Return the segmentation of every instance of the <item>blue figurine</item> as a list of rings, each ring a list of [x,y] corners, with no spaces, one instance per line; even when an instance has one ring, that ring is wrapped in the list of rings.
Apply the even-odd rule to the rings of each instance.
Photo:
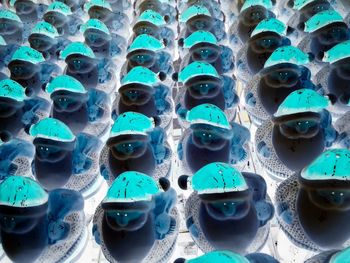
[[[85,3],[84,6],[84,11],[88,14],[90,19],[97,19],[103,22],[108,28],[112,33],[117,33],[127,38],[127,34],[126,25],[129,25],[130,23],[128,16],[122,11],[124,10],[119,10],[113,11],[110,3],[106,0],[92,0]]]
[[[255,141],[257,156],[262,165],[271,176],[279,180],[287,178],[304,167],[325,150],[326,147],[330,147],[337,138],[337,134],[332,125],[332,119],[330,113],[325,109],[329,104],[328,98],[322,96],[312,89],[302,89],[290,93],[280,105],[276,113],[268,120],[263,123],[258,129],[255,136]]]
[[[227,263],[280,263],[272,257],[266,254],[260,253],[254,253],[244,256],[242,256],[231,251],[227,250],[216,250],[204,254],[204,255],[188,260],[187,260],[183,258],[179,258],[174,261],[174,263],[210,263],[214,262]]]
[[[178,156],[186,172],[193,174],[208,163],[215,162],[221,162],[233,164],[237,164],[247,160],[248,155],[247,148],[247,144],[250,138],[250,133],[248,129],[234,122],[229,122],[223,111],[214,105],[210,104],[202,104],[187,112],[186,119],[190,124],[190,128],[186,129],[181,138],[178,145]]]
[[[54,263],[73,260],[69,257],[74,253],[86,242],[85,218],[83,209],[84,207],[84,200],[80,193],[71,190],[61,189],[57,189],[48,193],[35,181],[27,177],[19,176],[10,176],[0,184],[0,227],[1,245],[7,257],[14,262],[45,262],[49,259]]]
[[[59,120],[66,124],[71,130],[75,134],[82,132],[99,137],[103,136],[108,131],[110,114],[110,100],[107,94],[99,90],[91,90],[87,91],[79,81],[67,75],[60,75],[52,80],[46,87],[46,91],[50,96],[53,103],[52,106],[50,115],[54,118]]]
[[[323,61],[328,63],[314,76],[315,84],[320,88],[324,94],[333,95],[334,104],[329,108],[329,110],[334,118],[342,117],[346,112],[350,110],[350,92],[347,87],[346,83],[350,80],[350,71],[348,70],[350,65],[350,40],[340,43],[324,53]]]
[[[42,95],[43,89],[52,77],[60,73],[61,71],[60,67],[54,63],[46,61],[42,54],[38,51],[27,46],[20,46],[14,53],[8,65],[8,68],[11,74],[10,78],[15,81],[22,85],[25,89],[28,96]]]
[[[236,253],[244,254],[253,253],[260,250],[264,245],[269,232],[269,222],[274,214],[274,208],[269,198],[266,193],[267,187],[265,180],[260,175],[245,172],[241,173],[235,168],[228,164],[219,162],[214,162],[206,165],[199,170],[192,176],[180,176],[178,181],[179,185],[182,189],[187,189],[187,184],[191,183],[191,185],[194,191],[187,200],[185,208],[186,225],[192,237],[201,250],[206,253],[215,250],[230,250]]]
[[[214,17],[207,8],[203,5],[192,5],[180,14],[179,18],[179,22],[182,27],[179,36],[182,38],[186,38],[190,35],[196,31],[208,31],[212,33],[216,37],[219,42],[223,41],[227,36],[225,30],[225,26],[223,21]]]
[[[271,10],[274,4],[272,0],[246,0],[243,5],[238,16],[233,22],[229,30],[229,38],[232,48],[236,52],[242,48],[244,44],[248,41],[253,31],[258,24],[265,19],[274,18],[275,14]]]
[[[125,12],[126,11],[132,7],[132,1],[130,0],[107,0],[111,7],[113,11],[121,11]]]
[[[81,133],[75,136],[67,126],[62,122],[53,118],[44,118],[30,128],[30,135],[34,138],[33,143],[35,147],[35,155],[32,164],[32,170],[36,179],[45,189],[50,190],[58,188],[64,188],[78,191],[85,195],[92,189],[100,184],[98,173],[98,155],[102,146],[101,142],[97,137],[85,133]]]
[[[225,75],[220,76],[214,67],[210,64],[206,62],[199,62],[195,61],[183,68],[178,75],[178,81],[184,85],[179,90],[176,100],[176,112],[180,117],[181,124],[184,126],[188,126],[184,121],[187,111],[193,108],[206,103],[212,104],[216,106],[226,113],[230,122],[235,116],[236,110],[236,106],[239,102],[239,98],[235,90],[235,82],[233,78]]]
[[[264,68],[256,75],[252,79],[244,88],[245,107],[253,122],[260,125],[271,117],[278,109],[280,105],[288,95],[294,91],[301,89],[316,89],[316,87],[311,80],[311,73],[307,66],[310,61],[309,55],[304,53],[298,48],[291,46],[284,46],[275,50],[265,63]]]
[[[237,60],[236,65],[236,75],[242,82],[247,83],[254,75],[258,73],[263,69],[264,65],[273,52],[279,47],[288,46],[291,44],[290,40],[286,37],[287,33],[287,28],[285,24],[279,20],[273,18],[269,18],[261,21],[255,28],[249,39],[238,53],[236,57]]]
[[[60,54],[60,59],[65,60],[66,66],[64,73],[78,80],[88,90],[94,89],[98,89],[103,91],[108,94],[109,94],[114,90],[115,86],[115,74],[112,74],[112,68],[110,63],[105,63],[96,57],[93,51],[89,46],[84,43],[80,42],[71,42]]]
[[[136,37],[130,45],[127,50],[127,59],[121,70],[121,77],[124,77],[133,67],[140,66],[148,68],[157,74],[161,74],[160,77],[163,81],[167,75],[172,74],[173,69],[172,64],[172,58],[170,54],[164,50],[165,47],[163,42],[157,39],[152,36],[145,34],[143,34]]]
[[[126,112],[118,116],[113,125],[108,139],[100,155],[100,174],[107,180],[109,185],[122,173],[130,170],[145,173],[151,176],[157,180],[162,177],[167,177],[170,173],[172,152],[169,145],[166,140],[166,135],[164,129],[155,126],[160,124],[154,121],[160,122],[158,118],[149,118],[141,113],[131,112]]]
[[[7,44],[4,38],[0,35],[0,55],[1,59],[0,64],[0,71],[7,67],[11,59],[14,52],[18,49],[19,45],[17,44]]]
[[[48,61],[54,63],[59,59],[59,53],[71,42],[64,38],[59,36],[57,29],[52,25],[44,21],[41,21],[36,24],[32,30],[30,36],[29,34],[28,40],[30,47],[42,53],[44,58]]]
[[[188,50],[185,54],[181,60],[180,68],[183,68],[187,65],[195,61],[206,62],[211,64],[215,68],[219,75],[227,73],[232,72],[234,65],[234,56],[232,50],[228,46],[220,45],[217,40],[215,36],[211,33],[207,31],[196,31],[184,39],[180,39],[179,45]]]
[[[305,263],[348,263],[350,258],[350,248],[348,247],[341,250],[331,250],[323,252],[320,253],[305,261]]]
[[[330,149],[321,154],[304,168],[293,175],[278,186],[275,197],[276,203],[277,220],[282,230],[293,243],[299,247],[314,251],[339,250],[349,245],[350,235],[350,229],[348,226],[349,211],[350,205],[349,201],[350,195],[349,175],[350,167],[350,151],[346,149]],[[338,262],[347,262],[345,261],[335,261]]]
[[[173,114],[173,106],[170,88],[162,83],[157,74],[147,68],[138,66],[131,69],[121,80],[121,85],[118,91],[117,96],[113,104],[112,118],[115,119],[123,113],[131,111],[141,113],[149,117],[158,117],[161,121],[160,127],[166,130],[170,128]]]
[[[15,44],[20,45],[25,42],[26,37],[28,36],[29,32],[24,32],[24,27],[22,22],[20,18],[17,14],[10,10],[4,8],[0,8],[0,35],[3,37],[7,44]]]
[[[151,177],[145,174],[133,171],[128,171],[120,175],[113,183],[109,189],[106,196],[96,210],[93,222],[93,234],[97,243],[101,245],[102,251],[106,259],[110,262],[145,262],[149,263],[168,262],[174,250],[178,233],[179,223],[179,215],[175,207],[176,201],[176,194],[175,190],[169,187],[169,180],[162,178],[158,182]]]
[[[350,109],[349,111],[345,113],[336,120],[334,124],[334,128],[335,128],[338,134],[338,135],[337,139],[335,143],[338,147],[350,149],[350,125]]]
[[[211,13],[213,17],[222,21],[226,20],[225,16],[222,3],[221,3],[216,0],[185,0],[187,1],[182,1],[178,3],[179,11],[179,13],[183,13],[186,9],[191,7],[191,6],[195,5],[199,6],[200,5],[205,7]]]
[[[84,15],[83,6],[85,2],[84,0],[56,0],[56,2],[62,2],[69,7],[70,7],[71,11],[77,15]]]
[[[178,10],[176,9],[176,5],[174,0],[162,1],[164,0],[135,0],[135,7],[136,15],[139,16],[144,12],[147,10],[152,10],[160,14],[167,19],[170,24],[177,23],[177,18]]]
[[[35,123],[41,118],[47,116],[50,105],[46,100],[37,97],[31,98],[26,97],[24,88],[18,83],[10,79],[4,79],[0,81],[0,142],[6,142],[17,137],[23,137],[24,132],[28,132],[31,125]]]
[[[75,36],[78,31],[79,26],[83,23],[78,14],[73,13],[70,7],[62,2],[56,1],[49,5],[46,11],[43,16],[43,20],[53,25],[57,30],[60,35],[66,38],[70,36]]]

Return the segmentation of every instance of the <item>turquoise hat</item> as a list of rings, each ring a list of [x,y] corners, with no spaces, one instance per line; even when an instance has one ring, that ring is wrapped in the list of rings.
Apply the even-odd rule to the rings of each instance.
[[[137,36],[131,44],[128,49],[128,52],[131,52],[137,50],[144,49],[152,51],[157,51],[162,49],[165,47],[163,43],[161,41],[150,35],[144,34],[140,34],[142,35]]]
[[[324,152],[309,165],[301,171],[301,178],[308,180],[341,180],[345,181],[350,180],[350,150],[343,148],[345,149],[330,149]]]
[[[310,3],[311,3],[317,0],[294,0],[293,10],[294,9],[299,10],[301,9]]]
[[[57,29],[52,25],[51,24],[44,21],[39,21],[32,30],[31,33],[34,34],[38,34],[45,35],[51,38],[55,38],[59,36]]]
[[[222,250],[224,251],[215,251],[209,252],[199,257],[185,261],[185,263],[215,263],[213,262],[222,263],[247,263],[251,262],[244,257],[238,254],[228,251]]]
[[[148,22],[153,24],[156,26],[162,26],[166,25],[166,22],[163,16],[154,10],[149,9],[141,13],[137,20],[137,24],[139,22]]]
[[[255,28],[251,34],[251,37],[264,32],[273,32],[278,34],[282,36],[285,36],[287,32],[287,26],[281,21],[275,18],[269,18],[261,21]]]
[[[21,46],[16,50],[12,56],[11,61],[17,60],[29,62],[33,64],[36,64],[41,63],[45,61],[45,59],[42,54],[38,51],[30,47],[26,46]]]
[[[322,60],[325,62],[332,63],[334,63],[345,58],[346,58],[350,57],[350,40],[348,40],[338,44],[327,51],[325,52]]]
[[[183,47],[186,48],[190,48],[199,43],[209,43],[215,45],[217,45],[218,42],[216,38],[212,33],[207,31],[203,31],[199,30],[200,31],[196,31],[184,39],[184,43]]]
[[[110,3],[104,0],[90,0],[90,1],[85,3],[84,7],[84,11],[87,12],[93,7],[96,6],[108,9],[108,10],[112,11],[112,7],[111,7]]]
[[[350,247],[347,248],[336,253],[330,258],[329,263],[342,263],[347,262],[347,261],[350,257]]]
[[[271,67],[278,64],[287,63],[289,63],[297,65],[304,65],[310,62],[309,55],[303,52],[303,51],[296,47],[292,46],[284,46],[276,49],[267,60],[264,65],[264,69],[265,68]]]
[[[248,189],[248,186],[243,176],[237,169],[230,165],[225,163],[218,162],[214,162],[206,165],[196,172],[193,176],[188,178],[191,182],[192,188],[199,194],[210,194],[223,193],[244,191]]]
[[[344,22],[342,17],[338,12],[331,10],[327,10],[318,13],[313,16],[308,20],[305,22],[305,26],[304,31],[307,32],[311,33],[320,29],[330,24],[337,22]]]
[[[273,4],[271,0],[246,0],[243,5],[240,12],[241,12],[249,8],[249,7],[256,6],[260,5],[261,6],[265,7],[267,9],[271,9],[273,6]]]
[[[113,124],[109,137],[109,138],[119,136],[121,135],[132,134],[147,135],[147,132],[153,129],[155,126],[154,120],[140,113],[134,112],[126,112],[121,114],[120,114]]]
[[[56,1],[49,5],[46,11],[46,13],[51,12],[55,12],[63,14],[65,16],[72,15],[72,12],[70,7],[62,2],[58,2]]]
[[[2,8],[1,10],[0,8],[0,19],[6,19],[16,21],[20,23],[22,23],[21,19],[20,18],[16,13],[11,11],[7,9]]]
[[[216,106],[212,104],[202,104],[193,108],[189,111],[187,112],[186,119],[191,125],[196,124],[206,124],[217,127],[229,130],[231,129],[231,127],[226,115],[225,114],[221,109]]]
[[[280,105],[277,111],[274,115],[275,117],[279,117],[294,114],[306,112],[320,112],[324,109],[329,106],[330,102],[328,98],[321,95],[315,91],[311,89],[300,89],[290,93]]]
[[[101,21],[97,19],[89,19],[85,24],[81,25],[80,30],[83,34],[86,30],[91,29],[95,29],[105,33],[105,34],[110,35],[110,32],[106,25]]]
[[[40,138],[49,139],[57,141],[67,142],[71,142],[75,140],[75,136],[70,129],[66,124],[57,119],[51,118],[44,118],[37,123],[31,126],[30,131],[29,130],[30,135],[36,138]]]
[[[127,203],[141,201],[151,201],[153,196],[161,192],[161,190],[157,183],[152,177],[142,173],[134,171],[128,171],[119,175],[113,182],[107,193],[106,197],[101,201],[104,203]]]
[[[159,76],[149,69],[141,66],[137,66],[133,68],[122,78],[121,83],[121,85],[126,85],[132,83],[137,83],[151,86],[156,84],[160,82],[160,79],[157,77]]]
[[[92,49],[84,43],[80,42],[73,42],[66,46],[65,48],[60,54],[60,59],[62,59],[64,60],[69,56],[73,54],[78,54],[88,57],[95,59],[95,55]]]
[[[4,38],[0,35],[0,44],[1,46],[5,46],[6,44],[6,42]]]
[[[76,79],[70,76],[66,75],[62,75],[55,77],[46,87],[46,91],[50,94],[51,94],[56,91],[62,90],[69,91],[75,93],[79,93],[83,94],[87,93],[87,92],[83,85]]]
[[[209,11],[205,6],[201,5],[192,5],[181,14],[180,13],[179,22],[185,23],[192,18],[199,15],[203,15],[206,16],[211,17],[211,15]]]
[[[5,79],[0,81],[0,97],[10,98],[11,99],[21,102],[26,98],[25,91],[24,87],[15,81],[11,79]]]
[[[42,205],[48,202],[48,195],[46,191],[41,187],[39,183],[30,178],[22,176],[8,176],[0,185],[0,205],[22,208],[30,207],[34,207]]]
[[[220,78],[219,74],[218,73],[214,67],[210,64],[206,62],[195,61],[183,68],[179,74],[178,81],[184,83],[185,83],[190,79],[194,77],[201,76],[211,76],[216,78]]]

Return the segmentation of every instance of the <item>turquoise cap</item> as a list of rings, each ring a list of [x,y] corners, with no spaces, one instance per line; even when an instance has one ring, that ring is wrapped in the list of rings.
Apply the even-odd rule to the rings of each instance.
[[[96,6],[108,9],[108,10],[112,11],[112,7],[111,7],[110,3],[104,0],[90,0],[90,1],[85,3],[84,6],[84,11],[87,12],[93,7]]]
[[[328,98],[321,95],[315,91],[311,89],[300,89],[290,93],[280,105],[277,111],[274,115],[275,117],[279,117],[298,113],[309,112],[320,112],[324,109],[329,106],[330,102]]]
[[[79,54],[87,57],[94,58],[95,58],[95,55],[92,49],[84,43],[80,42],[73,42],[66,46],[65,48],[60,54],[60,58],[64,60],[65,59],[69,56],[73,54]]]
[[[309,55],[303,52],[303,51],[296,47],[292,46],[284,46],[276,49],[267,60],[264,65],[264,69],[265,68],[271,67],[278,64],[287,63],[289,63],[297,65],[304,65],[310,62]]]
[[[324,152],[305,168],[301,171],[301,177],[307,180],[350,180],[350,150],[343,148],[345,149],[330,149]]]
[[[81,25],[80,30],[83,34],[86,30],[91,29],[95,29],[103,32],[108,35],[110,35],[110,32],[106,25],[101,21],[97,19],[89,19],[85,24]]]
[[[51,24],[44,21],[40,21],[42,22],[38,22],[32,30],[31,33],[34,34],[38,34],[45,35],[51,38],[55,38],[59,36],[57,29],[52,25]]]
[[[8,176],[0,185],[0,205],[23,208],[29,207],[33,207],[42,205],[48,202],[48,195],[42,187],[34,180],[27,177],[21,176]]]
[[[46,91],[50,94],[56,91],[63,90],[69,91],[75,93],[80,93],[84,94],[87,93],[87,92],[83,85],[76,79],[70,76],[66,75],[62,75],[55,77],[46,87]]]
[[[328,10],[317,13],[308,20],[305,22],[305,26],[304,31],[307,32],[311,33],[328,25],[337,22],[343,22],[343,18],[338,12],[331,10]]]
[[[7,9],[2,8],[1,10],[0,8],[0,19],[6,19],[16,21],[20,23],[22,23],[22,22],[19,16],[15,13]]]
[[[56,1],[49,5],[46,11],[46,13],[51,12],[55,12],[63,14],[65,16],[72,15],[72,12],[70,7],[62,2],[58,2]]]
[[[140,34],[142,35],[137,36],[131,44],[128,49],[128,52],[130,52],[141,49],[144,49],[152,51],[157,51],[164,48],[165,47],[163,43],[161,41],[150,35],[144,34]]]
[[[37,123],[31,126],[30,131],[29,130],[30,135],[36,138],[40,138],[49,139],[57,141],[67,142],[71,142],[75,140],[75,136],[70,129],[66,124],[57,119],[51,118],[44,118]]]
[[[243,5],[240,12],[241,12],[249,8],[249,7],[256,6],[260,5],[261,6],[265,7],[267,9],[271,9],[273,6],[273,4],[271,0],[246,0]]]
[[[149,69],[141,66],[137,66],[133,68],[122,78],[121,83],[121,85],[126,85],[132,83],[137,83],[151,86],[160,82],[160,79],[157,77],[159,76]]]
[[[0,97],[3,97],[8,98],[21,102],[25,99],[26,95],[25,96],[25,91],[24,87],[15,81],[11,79],[5,79],[0,81]]]
[[[329,263],[344,263],[348,261],[350,257],[350,247],[347,248],[338,252],[333,255],[329,261]]]
[[[325,62],[332,63],[334,63],[345,58],[346,58],[350,57],[350,40],[346,41],[345,41],[338,44],[332,48],[325,52],[322,60]]]
[[[301,9],[310,3],[311,3],[317,0],[294,0],[293,10],[294,9],[299,10]]]
[[[157,183],[152,177],[142,173],[134,171],[128,171],[119,175],[113,182],[107,193],[106,197],[103,199],[103,203],[127,203],[141,201],[151,201],[153,196],[161,192],[160,188]]]
[[[196,124],[206,124],[217,127],[230,130],[231,128],[230,124],[225,114],[221,109],[216,106],[212,104],[201,104],[191,109],[191,110],[187,112],[186,119],[191,125]]]
[[[16,50],[12,56],[11,61],[17,60],[29,62],[33,64],[37,64],[45,61],[45,59],[42,54],[38,51],[30,47],[26,46],[21,46]]]
[[[184,261],[187,263],[215,263],[213,262],[222,263],[247,263],[251,262],[244,257],[238,254],[234,253],[230,251],[226,251],[222,250],[224,251],[215,251],[209,252],[199,257]]]
[[[257,26],[256,26],[251,35],[251,37],[264,32],[273,32],[278,34],[282,36],[285,36],[287,32],[287,26],[281,21],[277,19],[273,18],[270,18],[262,20]]]
[[[185,83],[190,79],[194,77],[201,76],[211,76],[216,78],[220,78],[219,74],[218,73],[214,67],[209,63],[205,62],[195,61],[183,68],[179,74],[178,79],[179,82]]]
[[[201,5],[192,5],[181,14],[180,13],[179,22],[185,23],[192,18],[199,15],[203,15],[211,17],[211,15],[209,11],[205,6]]]
[[[114,137],[127,134],[134,134],[147,135],[147,132],[151,130],[155,127],[154,120],[140,113],[134,112],[127,112],[120,114],[113,124],[109,137]]]
[[[190,48],[199,43],[208,43],[212,44],[217,45],[218,42],[216,38],[212,33],[207,31],[203,31],[199,30],[200,31],[196,31],[184,39],[184,43],[183,47],[186,48]]]
[[[154,10],[149,9],[141,13],[137,20],[137,22],[148,22],[153,24],[157,26],[162,26],[166,25],[166,21],[165,21],[163,16]]]

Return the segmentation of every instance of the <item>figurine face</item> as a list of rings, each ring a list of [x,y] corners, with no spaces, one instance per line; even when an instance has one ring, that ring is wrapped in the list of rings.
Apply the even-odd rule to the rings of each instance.
[[[22,234],[26,233],[30,231],[37,225],[38,221],[38,217],[24,216],[20,216],[1,214],[0,212],[0,222],[1,230],[7,233]],[[22,208],[17,208],[20,209]]]
[[[51,97],[54,103],[54,107],[57,112],[74,112],[83,106],[85,103],[87,99],[85,94],[79,94],[70,92],[62,91],[57,91],[59,92],[54,92]]]
[[[134,26],[133,30],[136,36],[144,34],[146,34],[154,37],[157,38],[160,36],[160,29],[156,26],[150,23],[145,22],[141,22]]]
[[[222,149],[226,145],[227,141],[227,139],[222,136],[223,132],[222,129],[203,124],[196,124],[198,125],[193,125],[191,126],[192,132],[192,140],[195,145],[199,148],[205,148],[210,150],[214,150],[216,151]]]
[[[29,36],[28,40],[32,48],[40,52],[48,51],[48,50],[52,48],[56,41],[47,36],[39,34],[33,34]]]
[[[331,210],[349,210],[350,208],[350,190],[348,189],[333,189],[329,188],[329,189],[325,188],[327,189],[304,189],[308,192],[308,196],[311,202],[322,209]]]
[[[139,84],[135,84],[133,85],[129,85],[130,87],[121,91],[120,90],[121,98],[122,102],[127,105],[129,106],[134,105],[143,105],[145,104],[153,98],[153,93],[150,91],[148,86],[142,87],[144,86]]]
[[[156,53],[152,51],[146,50],[137,50],[128,54],[129,63],[131,67],[141,66],[146,67],[148,68],[153,66],[155,62],[155,59]]]
[[[18,110],[19,109],[23,107],[24,103],[19,102],[8,98],[0,97],[0,117],[2,118],[6,118],[11,116],[15,114]]]
[[[267,86],[275,88],[280,88],[287,87],[285,88],[293,87],[298,83],[300,78],[307,79],[310,72],[305,68],[296,65],[290,64],[282,64],[274,68],[263,76],[263,79]]]
[[[218,220],[236,219],[240,219],[246,216],[248,213],[250,209],[250,201],[241,199],[243,200],[236,199],[238,200],[221,200],[209,202],[205,201],[205,207],[209,215]],[[217,194],[218,196],[221,194]]]
[[[300,119],[296,119],[283,122],[283,123],[279,124],[279,129],[280,131],[285,137],[293,139],[300,138],[311,138],[318,134],[319,130],[319,120],[317,119],[301,118]]]
[[[155,11],[159,13],[161,10],[161,3],[159,1],[155,0],[145,0],[147,1],[143,1],[139,6],[140,13],[142,13],[142,12],[150,9],[151,10]]]
[[[44,14],[44,17],[43,17],[45,21],[53,25],[54,27],[59,28],[63,27],[67,22],[68,20],[68,18],[62,14],[61,14],[57,12],[46,12],[48,13]]]
[[[146,151],[148,147],[148,140],[146,136],[134,136],[130,135],[132,136],[127,136],[127,138],[122,140],[119,140],[113,144],[109,146],[113,156],[117,159],[122,160],[124,160],[132,158],[138,158],[142,156]],[[144,138],[139,138],[141,137],[146,137]]]
[[[196,45],[196,47],[195,48],[191,48],[190,51],[192,58],[195,61],[202,61],[206,62],[211,63],[217,60],[220,54],[220,52],[219,48],[216,47],[211,45],[206,45],[206,43],[201,44],[203,45]]]
[[[320,12],[331,9],[331,7],[330,3],[326,0],[317,0],[319,1],[315,1],[307,5],[300,10],[300,12],[302,19],[303,20],[299,22],[304,22],[306,21],[314,15]]]
[[[210,31],[213,27],[213,19],[210,17],[202,15],[198,15],[190,19],[186,22],[187,29],[191,32],[193,32],[201,30],[206,31]]]
[[[5,37],[6,36],[11,35],[17,32],[20,28],[20,24],[17,22],[12,20],[4,19],[0,19],[0,34]]]
[[[221,90],[221,83],[217,81],[211,80],[210,79],[206,80],[205,81],[204,77],[195,82],[189,83],[189,85],[187,88],[191,96],[197,99],[212,98],[213,98],[218,95]]]
[[[109,20],[112,15],[111,11],[105,8],[98,6],[94,6],[89,9],[88,13],[90,17],[91,18],[98,19],[104,23]]]
[[[92,29],[85,31],[84,35],[86,44],[91,47],[101,47],[105,45],[110,41],[107,35],[104,33],[98,30],[90,30]]]
[[[8,67],[11,73],[11,78],[15,80],[26,80],[32,78],[39,70],[39,66],[36,65],[29,62],[17,60],[14,60],[9,63]]]
[[[146,222],[148,218],[148,211],[140,211],[134,210],[136,211],[124,210],[126,211],[120,210],[109,210],[107,211],[106,212],[106,220],[108,225],[113,229],[117,231],[125,230],[128,231],[134,231],[140,229]]]
[[[66,59],[66,61],[68,68],[71,73],[78,73],[82,74],[91,72],[96,66],[95,61],[92,59],[88,57],[82,55],[76,54],[75,54],[68,56]]]
[[[14,6],[18,15],[27,15],[35,11],[36,9],[36,4],[33,2],[29,0],[19,0],[18,2],[17,0]]]
[[[35,154],[37,159],[40,161],[54,163],[61,161],[66,158],[69,157],[72,150],[64,149],[66,148],[62,147],[65,143],[64,142],[62,146],[62,142],[61,142],[56,145],[55,144],[53,140],[51,144],[50,144],[43,141],[37,142],[39,141],[34,141],[35,146],[36,150]]]

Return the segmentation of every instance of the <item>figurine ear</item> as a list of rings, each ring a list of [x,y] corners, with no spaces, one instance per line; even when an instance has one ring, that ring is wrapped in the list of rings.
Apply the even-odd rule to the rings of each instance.
[[[187,175],[181,175],[178,179],[178,183],[179,187],[183,190],[187,190],[188,188],[188,180],[189,176]]]
[[[167,73],[161,72],[158,73],[158,78],[162,81],[164,81],[165,80],[167,75],[165,74]]]
[[[157,127],[161,125],[161,118],[158,116],[154,116],[153,118],[155,127]]]
[[[315,55],[313,53],[309,52],[308,55],[310,63],[311,62],[315,60]]]
[[[294,4],[294,0],[290,0],[287,2],[287,6],[290,8],[293,8]]]
[[[305,23],[300,23],[297,25],[297,29],[301,31],[304,31],[305,27]]]
[[[10,141],[12,138],[12,137],[11,133],[7,132],[8,131],[4,131],[0,133],[0,140],[5,143],[6,142]]]
[[[178,72],[176,72],[172,74],[172,80],[177,82],[178,80],[178,74],[179,76]]]
[[[159,183],[163,190],[166,191],[170,188],[170,182],[167,178],[163,177],[159,179]]]
[[[276,4],[276,0],[271,0],[271,2],[273,5],[274,7]]]
[[[174,263],[185,263],[185,259],[183,258],[179,258],[175,260]]]
[[[288,36],[295,32],[296,29],[289,26],[287,28],[287,36]]]
[[[168,45],[168,40],[164,38],[165,39],[162,39],[164,46],[167,47]]]
[[[166,15],[163,17],[165,22],[168,23],[170,21],[170,17],[167,15]]]
[[[327,96],[333,106],[337,101],[339,99],[333,94],[327,94]]]
[[[178,45],[181,47],[185,46],[184,45],[184,38],[180,38],[178,41]]]
[[[27,97],[31,97],[32,96],[34,92],[32,88],[28,88],[28,86],[25,90],[25,94]],[[42,85],[44,86],[43,90],[45,90],[46,85]]]

